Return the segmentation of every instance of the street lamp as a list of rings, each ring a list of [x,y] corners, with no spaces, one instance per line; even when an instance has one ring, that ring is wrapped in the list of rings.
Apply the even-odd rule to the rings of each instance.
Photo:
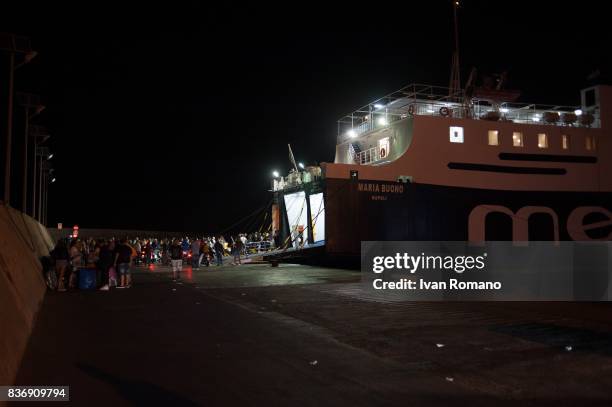
[[[47,217],[49,186],[50,185],[56,182],[56,177],[53,176],[49,181],[49,176],[52,176],[53,172],[53,168],[49,168],[45,175],[45,185],[43,197],[43,205],[42,216],[40,222],[46,227],[48,222]],[[50,164],[47,165],[50,167]]]
[[[22,212],[27,213],[28,169],[28,149],[30,134],[29,127],[29,123],[31,119],[41,113],[46,108],[41,102],[40,96],[26,93],[19,92],[16,94],[18,103],[25,109],[25,121],[24,125],[25,131],[25,136],[23,152],[23,177],[22,200]],[[29,113],[33,110],[32,114]]]
[[[47,186],[47,176],[48,172],[52,170],[51,166],[48,160],[48,156],[50,155],[49,148],[44,146],[42,146],[37,149],[37,154],[39,161],[38,188],[38,194],[37,211],[33,211],[34,215],[38,221],[42,223],[43,207],[45,203],[46,197],[45,197]]]
[[[279,171],[275,170],[273,171],[272,172],[273,179],[272,182],[272,191],[276,191],[280,189],[282,189],[282,187],[280,187],[282,180]]]
[[[32,197],[32,209],[31,216],[36,218],[37,200],[37,195],[39,183],[39,172],[40,168],[38,168],[38,157],[40,153],[39,149],[40,149],[39,145],[43,144],[45,142],[51,137],[45,127],[38,125],[31,125],[30,128],[30,135],[34,140],[34,157],[33,164]]]
[[[9,53],[8,101],[7,105],[8,109],[8,113],[6,126],[5,167],[4,202],[10,207],[10,183],[11,161],[12,137],[13,94],[14,84],[14,71],[26,63],[30,62],[36,55],[36,52],[31,49],[30,42],[27,37],[6,33],[0,33],[0,50]],[[23,61],[19,64],[15,65],[15,58],[16,54],[20,54],[24,56]]]

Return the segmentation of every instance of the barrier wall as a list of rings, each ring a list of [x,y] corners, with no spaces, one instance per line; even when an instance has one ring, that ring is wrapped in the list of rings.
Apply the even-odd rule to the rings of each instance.
[[[135,238],[135,237],[146,238],[154,237],[157,238],[181,238],[187,235],[192,236],[204,236],[211,235],[206,233],[184,232],[150,231],[136,230],[104,229],[94,229],[84,228],[79,230],[78,236],[83,239],[90,238],[102,238],[107,239],[114,238],[118,239],[126,237]],[[60,238],[67,238],[72,232],[72,228],[65,228],[60,230],[56,228],[48,228],[48,231],[55,242]]]
[[[53,246],[53,242],[46,228],[31,217],[0,203],[0,385],[12,384],[18,369],[29,339],[33,325],[46,291],[46,287],[39,258],[48,255],[50,250]]]

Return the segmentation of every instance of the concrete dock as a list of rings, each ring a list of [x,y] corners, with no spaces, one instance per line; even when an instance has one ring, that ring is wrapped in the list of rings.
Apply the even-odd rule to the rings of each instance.
[[[72,405],[318,405],[368,406],[373,405],[470,406],[513,405],[612,405],[612,306],[605,303],[450,303],[383,301],[363,294],[359,272],[283,264],[276,268],[261,264],[202,268],[196,271],[186,266],[181,283],[172,283],[168,266],[138,267],[134,273],[135,284],[131,289],[88,292],[47,293],[17,378],[17,385],[69,385]]]

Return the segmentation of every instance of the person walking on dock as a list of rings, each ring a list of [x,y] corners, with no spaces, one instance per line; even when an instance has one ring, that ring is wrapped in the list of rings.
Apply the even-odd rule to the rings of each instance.
[[[200,241],[197,237],[192,241],[191,245],[192,261],[192,268],[197,270],[198,269],[199,269],[201,259],[200,258],[200,247],[201,243]]]
[[[175,239],[170,247],[170,254],[173,276],[173,281],[180,280],[180,273],[182,270],[182,256],[183,252],[182,248],[177,239]]]
[[[59,282],[57,290],[61,292],[66,291],[65,284],[65,273],[67,268],[69,264],[69,260],[70,256],[64,240],[60,239],[51,253],[51,255],[55,262],[55,271],[57,275]]]
[[[82,248],[80,240],[75,239],[71,242],[69,251],[70,257],[70,273],[68,278],[69,282],[68,284],[69,288],[76,288],[77,280],[77,273],[78,269],[82,266]]]
[[[114,259],[114,247],[108,242],[103,242],[100,248],[99,257],[97,265],[97,270],[98,268],[100,274],[101,284],[100,290],[104,291],[108,291],[110,287],[109,274],[110,269],[113,265]]]
[[[127,243],[127,239],[123,238],[120,242],[115,248],[115,254],[114,265],[119,274],[120,278],[120,285],[116,288],[127,288],[131,287],[131,283],[130,268],[132,260],[132,248]]]
[[[220,240],[220,238],[217,238],[215,243],[214,245],[214,249],[216,260],[216,265],[218,266],[222,266],[223,262],[223,257],[224,249],[223,245]]]
[[[233,240],[232,248],[233,260],[233,265],[241,265],[241,256],[243,248],[242,242],[239,237]]]
[[[199,265],[201,265],[202,261],[204,261],[207,268],[210,264],[209,258],[210,254],[210,248],[209,244],[208,239],[202,239],[201,244],[200,252]]]

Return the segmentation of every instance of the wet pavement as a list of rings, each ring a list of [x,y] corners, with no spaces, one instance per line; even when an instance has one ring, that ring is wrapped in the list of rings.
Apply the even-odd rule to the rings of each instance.
[[[305,266],[256,264],[183,270],[183,283],[171,283],[169,268],[161,266],[136,269],[134,288],[104,292],[48,293],[17,379],[20,385],[70,385],[73,404],[111,405],[420,405],[612,405],[612,305],[587,303],[485,303],[383,302],[362,292],[358,272]]]

